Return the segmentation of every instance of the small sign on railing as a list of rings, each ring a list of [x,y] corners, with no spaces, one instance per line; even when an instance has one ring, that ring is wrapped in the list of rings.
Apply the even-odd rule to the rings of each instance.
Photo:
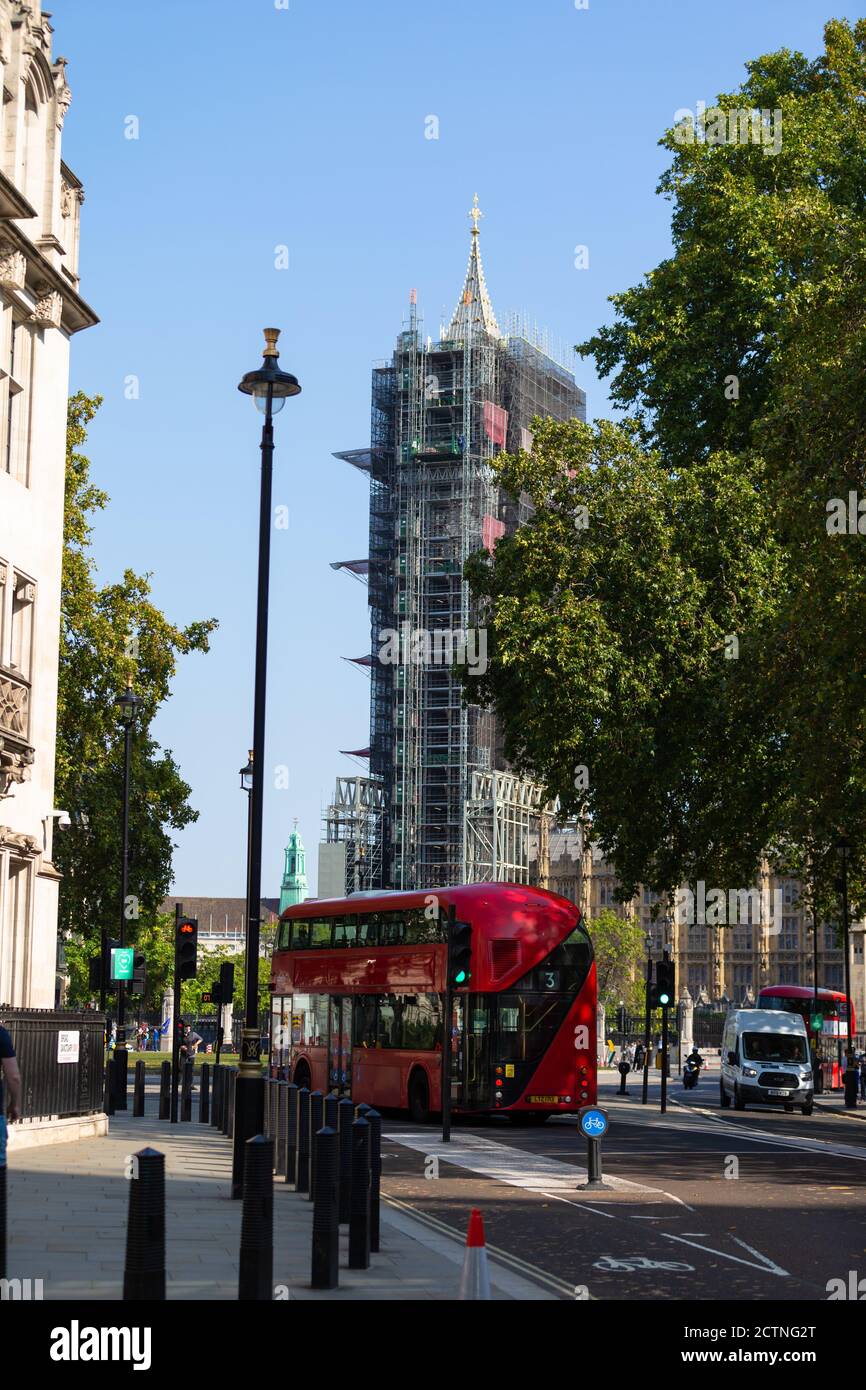
[[[60,1030],[58,1034],[58,1044],[57,1059],[58,1063],[79,1063],[79,1045],[80,1035],[79,1031]]]

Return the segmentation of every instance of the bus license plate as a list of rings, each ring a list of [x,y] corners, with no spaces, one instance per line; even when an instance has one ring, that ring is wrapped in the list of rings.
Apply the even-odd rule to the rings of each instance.
[[[783,1097],[790,1095],[789,1089],[771,1088],[767,1091],[770,1096]]]
[[[529,1103],[542,1104],[558,1104],[560,1100],[559,1096],[552,1095],[548,1096],[531,1095],[527,1098]]]

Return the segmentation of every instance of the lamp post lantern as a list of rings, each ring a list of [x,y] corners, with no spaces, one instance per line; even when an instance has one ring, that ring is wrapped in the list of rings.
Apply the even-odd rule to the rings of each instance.
[[[263,1125],[264,1081],[261,1070],[261,1043],[258,1012],[258,961],[259,953],[263,811],[267,654],[268,605],[273,457],[274,449],[273,415],[280,411],[286,400],[302,390],[296,377],[279,369],[277,342],[280,330],[267,327],[261,367],[244,375],[237,389],[253,398],[256,407],[264,416],[261,439],[261,462],[253,738],[250,763],[259,773],[251,776],[245,955],[245,1011],[236,1094],[232,1183],[232,1197],[242,1197],[244,1147],[247,1140],[260,1133]]]
[[[122,834],[120,896],[119,943],[122,949],[126,946],[126,922],[128,886],[129,844],[129,800],[132,733],[142,700],[133,692],[131,678],[123,694],[116,697],[115,702],[124,734],[124,767],[122,791]],[[125,980],[117,979],[117,1033],[114,1060],[115,1092],[115,1109],[127,1110],[127,1063],[125,1016]]]

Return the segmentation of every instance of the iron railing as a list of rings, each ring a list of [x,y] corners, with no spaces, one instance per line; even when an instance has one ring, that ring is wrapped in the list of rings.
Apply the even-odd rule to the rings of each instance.
[[[0,1024],[11,1033],[22,1078],[22,1119],[82,1116],[102,1111],[104,1099],[104,1015],[93,1011],[68,1011],[14,1008],[0,1004]]]

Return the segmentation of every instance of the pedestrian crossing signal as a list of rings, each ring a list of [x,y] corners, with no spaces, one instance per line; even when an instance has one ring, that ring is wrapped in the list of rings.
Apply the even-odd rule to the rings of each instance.
[[[178,975],[181,980],[195,978],[197,971],[197,944],[198,924],[197,919],[187,918],[181,918],[177,924],[176,935],[176,946]]]
[[[675,963],[666,956],[656,964],[656,993],[659,1007],[666,1008],[673,1006],[675,994]]]

